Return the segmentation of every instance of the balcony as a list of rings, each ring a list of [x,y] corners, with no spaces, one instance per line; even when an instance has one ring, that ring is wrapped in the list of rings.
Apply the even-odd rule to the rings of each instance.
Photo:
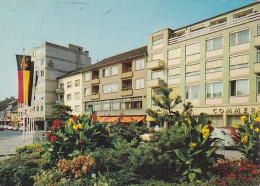
[[[255,46],[256,48],[260,48],[260,34],[259,36],[255,36]]]
[[[89,82],[92,84],[99,84],[100,83],[100,79],[99,78],[97,79],[93,79]]]
[[[158,78],[159,79],[155,79],[149,80],[147,82],[147,87],[153,88],[157,88],[161,86],[163,84],[163,80]]]
[[[90,97],[92,99],[90,100],[99,99],[100,98],[100,94],[96,93],[92,93]]]
[[[58,100],[57,99],[56,104],[64,104],[64,100]]]
[[[183,41],[187,40],[201,36],[212,33],[217,32],[222,30],[226,30],[229,28],[230,28],[254,21],[259,20],[260,16],[260,14],[258,11],[257,13],[253,13],[243,17],[230,20],[230,21],[225,22],[212,26],[201,29],[193,32],[187,33],[184,35],[169,38],[168,42],[169,44],[170,45]]]
[[[260,74],[260,63],[254,63],[254,73],[258,75]]]
[[[131,89],[125,90],[127,89],[122,89],[120,94],[122,95],[120,96],[129,96],[133,95],[133,90]]]
[[[58,93],[64,93],[64,89],[62,88],[58,88],[56,89],[56,93],[60,94]]]
[[[152,70],[156,70],[165,68],[164,67],[164,62],[162,60],[156,59],[158,60],[154,60],[147,63],[147,69]]]
[[[133,77],[133,71],[131,71],[127,72],[121,73],[121,79],[129,78]]]

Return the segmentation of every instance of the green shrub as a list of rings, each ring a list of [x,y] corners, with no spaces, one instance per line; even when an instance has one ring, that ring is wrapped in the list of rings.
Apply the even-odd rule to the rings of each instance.
[[[239,144],[240,150],[244,155],[245,160],[250,161],[256,164],[260,164],[260,113],[259,111],[255,114],[257,115],[249,115],[249,117],[243,116],[241,118],[243,125],[239,125],[238,128],[239,133],[241,137],[241,143]]]
[[[28,146],[21,147],[17,149],[17,153],[14,157],[4,160],[0,161],[0,185],[9,185],[33,185],[34,182],[31,176],[36,175],[39,170],[39,162],[41,158],[41,154],[44,153],[39,145],[30,145]]]

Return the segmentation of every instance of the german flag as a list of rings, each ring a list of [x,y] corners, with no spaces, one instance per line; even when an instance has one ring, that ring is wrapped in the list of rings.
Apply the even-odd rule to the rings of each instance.
[[[18,73],[18,103],[24,103],[29,106],[31,106],[32,90],[33,79],[34,69],[34,64],[31,60],[31,56],[17,55],[16,54]],[[24,71],[24,76],[23,73],[23,69]]]

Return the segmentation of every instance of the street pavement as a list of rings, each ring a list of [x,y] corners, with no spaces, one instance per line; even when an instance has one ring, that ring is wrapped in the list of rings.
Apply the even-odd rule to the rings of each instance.
[[[15,131],[10,132],[6,131],[0,131],[0,160],[7,158],[11,156],[16,153],[15,152],[16,148],[19,147],[27,145],[33,144],[33,142],[32,138],[27,140],[23,141],[23,137],[22,133]],[[8,135],[5,134],[9,133],[8,134]]]

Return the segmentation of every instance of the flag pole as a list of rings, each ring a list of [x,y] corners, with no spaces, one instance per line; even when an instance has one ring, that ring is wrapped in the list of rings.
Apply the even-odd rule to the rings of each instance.
[[[26,118],[25,115],[25,50],[23,47],[23,140],[25,143],[25,123],[26,125],[25,118]]]

